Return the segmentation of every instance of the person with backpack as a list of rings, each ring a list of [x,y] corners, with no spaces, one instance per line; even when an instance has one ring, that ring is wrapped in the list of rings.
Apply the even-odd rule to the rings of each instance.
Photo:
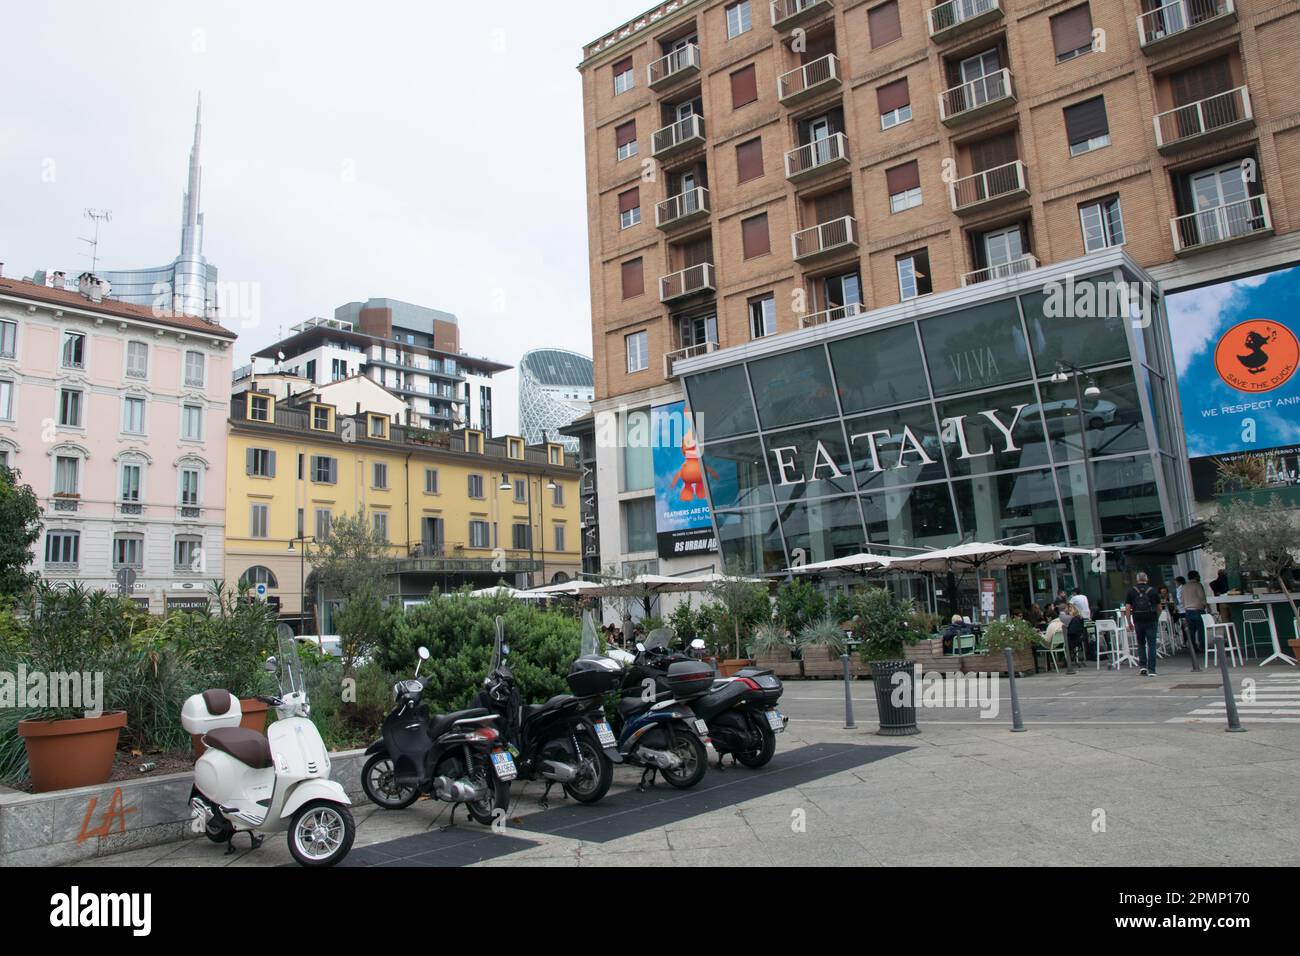
[[[1141,676],[1156,676],[1157,669],[1159,632],[1157,624],[1160,608],[1159,594],[1149,583],[1148,575],[1144,572],[1138,572],[1135,585],[1127,592],[1125,600],[1125,611],[1135,630]]]

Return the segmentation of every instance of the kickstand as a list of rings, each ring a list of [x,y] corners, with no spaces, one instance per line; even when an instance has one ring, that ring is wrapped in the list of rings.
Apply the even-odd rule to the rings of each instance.
[[[554,781],[548,781],[545,791],[538,801],[539,807],[543,810],[549,809],[549,793],[554,784]]]
[[[638,792],[646,792],[649,788],[654,786],[655,776],[657,772],[657,768],[653,767],[647,767],[643,772],[641,780],[638,786]]]
[[[725,755],[719,753],[716,768],[719,772],[725,769],[723,763]],[[733,759],[733,767],[734,765],[734,757]]]
[[[247,831],[250,837],[250,850],[254,850],[259,849],[265,840],[265,836],[260,837],[251,831]],[[232,855],[237,852],[233,844],[236,833],[232,832],[227,844],[226,856]]]

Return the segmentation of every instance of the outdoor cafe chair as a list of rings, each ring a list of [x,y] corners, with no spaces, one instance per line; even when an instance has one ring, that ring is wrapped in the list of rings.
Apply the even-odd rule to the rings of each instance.
[[[1243,612],[1242,620],[1243,626],[1243,650],[1246,658],[1251,657],[1251,652],[1258,643],[1256,635],[1256,628],[1263,627],[1263,637],[1262,646],[1267,647],[1272,653],[1272,633],[1269,620],[1269,612],[1263,608],[1245,608]]]
[[[973,655],[975,652],[975,647],[976,639],[974,634],[959,634],[954,636],[953,641],[953,655],[958,656]]]
[[[1050,645],[1045,647],[1040,646],[1035,648],[1036,653],[1047,654],[1055,670],[1059,672],[1060,668],[1057,662],[1057,654],[1064,659],[1067,653],[1066,635],[1064,629],[1060,629],[1053,634]]]
[[[1116,621],[1105,619],[1095,621],[1097,654],[1097,669],[1100,670],[1103,658],[1111,657],[1111,662],[1108,666],[1118,669],[1121,653],[1119,628]]]
[[[1212,614],[1204,614],[1206,635],[1204,657],[1204,666],[1208,667],[1210,663],[1211,654],[1217,666],[1217,649],[1214,642],[1216,634],[1223,634],[1224,647],[1229,659],[1229,666],[1240,666],[1244,661],[1234,624],[1230,622],[1217,622]]]

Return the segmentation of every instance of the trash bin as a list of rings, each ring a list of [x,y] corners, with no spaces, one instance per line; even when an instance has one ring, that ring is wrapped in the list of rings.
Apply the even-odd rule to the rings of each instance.
[[[887,736],[901,736],[919,734],[916,717],[916,694],[920,691],[915,685],[915,661],[906,660],[871,661],[871,666],[880,726],[877,734]],[[903,671],[909,675],[909,683],[902,685],[905,689],[910,683],[912,694],[903,694],[904,706],[895,705],[895,686],[892,675]]]

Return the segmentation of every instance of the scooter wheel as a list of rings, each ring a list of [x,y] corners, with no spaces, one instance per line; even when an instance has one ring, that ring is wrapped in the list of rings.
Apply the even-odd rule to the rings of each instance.
[[[672,732],[674,737],[672,749],[682,760],[682,765],[674,770],[665,769],[661,771],[662,776],[672,786],[679,789],[685,789],[695,786],[704,776],[708,766],[708,753],[703,742],[695,735],[687,731],[677,730]]]
[[[393,762],[386,753],[377,753],[367,760],[362,770],[361,777],[362,789],[369,800],[381,808],[389,810],[400,810],[411,806],[421,795],[416,787],[399,788],[393,780]]]
[[[499,809],[504,814],[509,811],[511,782],[498,780],[493,771],[487,770],[490,794],[478,803],[466,803],[465,807],[472,819],[485,826],[492,826],[496,820],[496,813]]]
[[[735,754],[736,760],[748,768],[757,769],[767,764],[775,754],[776,746],[776,735],[765,722],[759,722],[756,727],[762,742],[760,748],[749,752]]]
[[[355,835],[355,825],[352,815],[346,806],[325,800],[318,800],[306,804],[295,813],[290,826],[288,837],[289,849],[295,860],[304,867],[320,868],[333,866],[342,860],[350,851]]]
[[[579,737],[578,744],[580,751],[578,756],[581,761],[589,763],[594,771],[594,776],[579,783],[567,783],[562,786],[568,796],[581,803],[595,803],[604,797],[612,784],[613,776],[613,764],[602,750],[585,737]]]

